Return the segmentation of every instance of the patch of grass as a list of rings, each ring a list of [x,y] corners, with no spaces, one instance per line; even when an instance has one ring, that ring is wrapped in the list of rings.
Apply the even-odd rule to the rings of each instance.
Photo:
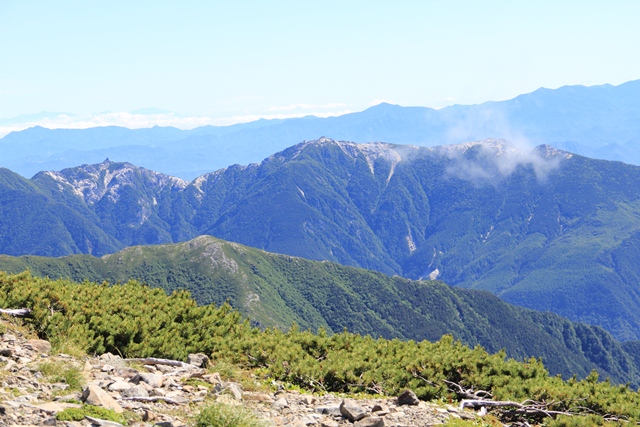
[[[149,371],[145,366],[145,364],[139,361],[126,361],[126,363],[128,367],[136,370],[142,372],[149,372]],[[150,371],[153,373],[157,373],[159,372]]]
[[[61,421],[79,421],[83,420],[85,416],[88,416],[104,420],[114,421],[126,425],[128,420],[122,415],[110,409],[105,408],[92,405],[85,405],[80,408],[68,408],[56,414],[56,420]]]
[[[73,364],[63,362],[54,361],[41,363],[38,367],[40,371],[49,382],[63,382],[67,384],[70,390],[81,390],[85,380],[79,367]]]
[[[218,372],[220,376],[223,381],[233,381],[238,380],[238,375],[239,368],[232,364],[225,361],[220,361],[211,366],[208,370],[212,373]]]
[[[195,427],[266,427],[266,423],[256,417],[253,412],[240,406],[232,406],[218,403],[214,403],[204,409],[195,417]]]
[[[86,351],[82,347],[82,346],[71,340],[58,340],[52,347],[52,354],[58,354],[60,353],[69,355],[79,359],[86,355]]]
[[[276,390],[269,384],[259,380],[259,376],[255,372],[256,370],[245,370],[239,370],[236,376],[236,381],[239,382],[243,390],[247,391],[258,392],[271,392]]]
[[[0,314],[0,334],[3,335],[7,333],[17,335],[21,335],[25,338],[38,338],[38,337],[28,319],[17,318],[4,314]]]
[[[243,391],[258,392],[268,393],[276,390],[275,388],[251,378],[242,377],[239,382],[242,387]],[[304,391],[307,392],[307,390]]]
[[[185,381],[184,380],[184,384],[192,386],[197,388],[199,386],[203,386],[207,388],[208,391],[212,388],[212,384],[206,381],[196,378],[190,378]]]
[[[498,420],[490,415],[483,418],[478,418],[471,420],[465,420],[458,418],[451,417],[445,422],[444,426],[447,427],[501,427],[503,424]]]

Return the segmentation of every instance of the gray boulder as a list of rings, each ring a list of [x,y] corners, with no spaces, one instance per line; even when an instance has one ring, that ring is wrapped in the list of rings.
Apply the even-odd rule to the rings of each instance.
[[[123,409],[110,395],[95,384],[90,384],[92,385],[87,386],[83,392],[81,398],[82,401],[88,404],[105,407],[105,408],[114,410],[117,413],[123,413]]]
[[[133,385],[133,386],[127,389],[122,391],[121,394],[122,397],[149,397],[149,395],[145,387],[144,387],[140,385]]]
[[[397,397],[397,404],[400,405],[418,405],[420,401],[417,396],[413,391],[407,389]]]
[[[365,409],[350,402],[343,400],[340,405],[340,412],[342,416],[346,418],[353,423],[360,420],[364,418],[368,415]]]
[[[200,368],[206,368],[208,365],[210,361],[209,357],[203,353],[197,353],[195,354],[189,354],[187,358],[187,363],[196,366]]]

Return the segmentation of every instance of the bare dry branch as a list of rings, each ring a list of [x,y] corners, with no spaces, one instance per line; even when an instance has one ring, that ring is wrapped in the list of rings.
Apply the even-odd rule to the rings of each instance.
[[[32,313],[31,309],[25,308],[21,308],[19,309],[0,309],[0,313],[6,314],[15,317],[23,318],[24,317],[32,317]]]
[[[434,387],[438,387],[439,386],[435,383],[429,380],[428,380],[420,375],[414,370],[413,372],[412,370],[412,375],[416,378],[420,379],[424,381],[428,384]]]
[[[170,404],[179,405],[186,403],[187,403],[187,401],[183,402],[177,401],[177,400],[161,396],[146,397],[138,396],[134,396],[136,397],[131,397],[121,398],[121,400],[127,400],[147,402],[152,402],[163,401]]]
[[[490,398],[492,395],[491,393],[483,390],[474,391],[473,387],[469,389],[464,388],[458,384],[447,380],[442,380],[449,386],[449,390],[455,392],[455,393],[468,399],[475,400]]]
[[[149,365],[164,365],[177,367],[197,369],[197,367],[184,362],[174,360],[157,358],[130,358],[125,361],[138,362]]]

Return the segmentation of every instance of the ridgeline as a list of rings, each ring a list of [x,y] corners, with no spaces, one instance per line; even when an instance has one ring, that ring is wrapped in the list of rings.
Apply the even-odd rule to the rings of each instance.
[[[271,253],[206,236],[201,236],[188,242],[178,244],[130,247],[117,253],[100,258],[83,255],[54,258],[28,256],[18,257],[0,256],[0,270],[16,273],[29,269],[33,275],[81,281],[123,283],[134,279],[170,294],[176,290],[188,290],[200,305],[229,303],[260,327],[275,327],[285,331],[295,323],[301,330],[322,328],[329,334],[344,331],[388,339],[437,341],[447,333],[469,346],[481,345],[492,354],[504,349],[507,356],[522,361],[532,357],[541,358],[551,373],[584,378],[594,369],[615,383],[640,384],[640,377],[634,342],[620,343],[600,327],[573,322],[552,313],[543,313],[507,304],[488,292],[455,288],[438,281],[416,281],[362,269]]]

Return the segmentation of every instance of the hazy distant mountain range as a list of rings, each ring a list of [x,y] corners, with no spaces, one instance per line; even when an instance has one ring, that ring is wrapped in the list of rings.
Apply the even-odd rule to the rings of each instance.
[[[616,86],[567,86],[554,90],[542,89],[505,101],[466,106],[456,105],[438,110],[422,107],[403,107],[383,103],[362,112],[327,118],[308,117],[282,120],[265,120],[223,127],[207,126],[188,131],[171,128],[157,128],[132,130],[114,127],[93,128],[84,130],[50,130],[38,127],[9,134],[0,140],[0,164],[28,178],[40,170],[57,170],[82,164],[99,163],[107,157],[114,161],[127,161],[147,168],[190,180],[204,173],[234,164],[247,164],[260,161],[271,154],[297,143],[327,135],[337,139],[359,142],[382,141],[392,143],[431,146],[491,138],[500,138],[531,145],[547,144],[585,156],[640,164],[640,80]]]
[[[0,170],[0,252],[13,255],[33,254],[57,256],[75,253],[108,254],[130,245],[181,242],[205,233],[266,250],[318,260],[328,260],[412,278],[436,278],[457,286],[489,290],[509,302],[540,310],[550,310],[575,320],[603,326],[621,340],[640,339],[640,186],[640,167],[614,162],[590,159],[546,146],[526,151],[496,140],[430,148],[384,144],[360,144],[324,139],[296,145],[251,166],[233,166],[200,176],[191,182],[123,163],[106,162],[52,172],[40,172],[31,181],[7,170]]]

